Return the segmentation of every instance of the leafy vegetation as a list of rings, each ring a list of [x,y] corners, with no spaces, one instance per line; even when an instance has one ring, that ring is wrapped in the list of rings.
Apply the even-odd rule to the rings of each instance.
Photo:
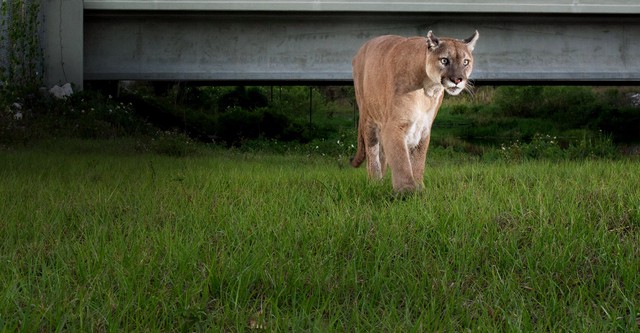
[[[0,92],[0,103],[7,103],[9,99],[19,99],[29,92],[38,88],[42,81],[42,52],[40,42],[40,1],[30,0],[7,0],[0,2]]]
[[[455,102],[443,109],[438,121],[455,121],[466,126],[460,126],[452,133],[469,141],[487,141],[498,145],[517,140],[529,142],[537,135],[549,135],[557,138],[565,147],[586,137],[594,137],[601,134],[618,143],[638,142],[640,130],[640,106],[629,97],[639,93],[617,88],[599,89],[588,87],[550,86],[503,86],[487,91],[491,96],[480,100],[463,100],[461,104]]]
[[[271,98],[267,97],[268,89],[264,87],[183,87],[160,96],[146,92],[144,87],[137,87],[136,92],[126,95],[124,99],[135,106],[150,122],[163,129],[179,128],[198,141],[219,143],[229,147],[238,147],[255,140],[308,143],[314,140],[333,138],[343,128],[352,124],[353,118],[335,117],[337,107],[312,88],[304,87],[291,87],[277,88],[276,96],[271,88]],[[309,100],[309,94],[317,95],[315,102]]]
[[[106,139],[131,136],[139,139],[141,151],[164,151],[170,154],[185,154],[198,142],[245,150],[266,150],[274,152],[313,153],[346,156],[353,154],[356,142],[356,111],[353,104],[353,93],[351,87],[211,87],[167,86],[162,89],[149,85],[135,84],[120,90],[119,97],[88,90],[59,101],[33,92],[18,102],[5,102],[1,113],[0,146],[55,137]],[[600,157],[605,158],[619,157],[622,150],[632,153],[638,143],[640,128],[640,108],[630,100],[633,90],[576,87],[481,87],[475,96],[446,98],[435,122],[431,150],[450,150],[484,160],[521,160],[543,158],[556,160]]]

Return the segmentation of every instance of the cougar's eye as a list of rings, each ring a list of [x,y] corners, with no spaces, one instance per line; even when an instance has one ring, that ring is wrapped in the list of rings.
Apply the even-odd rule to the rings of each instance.
[[[440,60],[441,64],[445,65],[445,66],[449,64],[449,59],[447,58],[441,58]]]
[[[463,65],[465,66],[468,66],[470,62],[468,59],[466,59],[463,61]]]

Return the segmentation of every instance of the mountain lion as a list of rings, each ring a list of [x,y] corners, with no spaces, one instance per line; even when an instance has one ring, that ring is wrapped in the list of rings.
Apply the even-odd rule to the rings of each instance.
[[[430,30],[426,37],[417,37],[407,38],[389,35],[377,37],[366,42],[352,60],[355,91],[359,115],[357,152],[351,163],[353,167],[359,167],[366,157],[368,174],[371,179],[382,179],[387,163],[391,169],[393,190],[400,193],[411,192],[424,188],[423,178],[426,156],[429,143],[432,125],[442,101],[445,91],[452,95],[458,95],[465,88],[473,66],[472,52],[479,37],[477,30],[469,39],[461,40],[446,38],[438,38]]]

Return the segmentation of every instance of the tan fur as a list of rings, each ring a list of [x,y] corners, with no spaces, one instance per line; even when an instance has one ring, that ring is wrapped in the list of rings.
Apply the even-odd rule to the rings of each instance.
[[[353,75],[356,98],[360,115],[358,130],[358,148],[351,165],[358,167],[366,158],[369,177],[373,179],[382,179],[387,164],[391,168],[393,188],[397,192],[411,192],[424,187],[423,180],[425,161],[431,133],[431,127],[441,104],[445,90],[452,95],[458,95],[465,87],[473,65],[472,51],[478,38],[478,32],[466,40],[458,40],[447,38],[437,38],[430,31],[426,37],[381,36],[373,39],[364,44],[353,59]]]

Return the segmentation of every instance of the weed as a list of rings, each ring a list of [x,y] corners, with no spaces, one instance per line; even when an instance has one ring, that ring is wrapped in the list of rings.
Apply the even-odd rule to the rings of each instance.
[[[619,157],[620,155],[611,138],[602,134],[594,137],[584,135],[581,140],[575,143],[570,143],[567,147],[563,149],[561,139],[555,136],[548,135],[536,134],[531,141],[526,143],[517,140],[509,144],[503,144],[499,149],[491,151],[487,156],[487,160],[496,159],[496,154],[500,160],[516,162],[539,159],[543,159],[556,161],[568,159],[574,160],[592,158],[602,158],[613,159]]]
[[[137,140],[135,150],[141,153],[155,153],[157,154],[178,157],[190,156],[196,154],[198,150],[196,143],[189,137],[183,133],[168,131],[157,131],[153,137],[149,138],[142,138]]]

